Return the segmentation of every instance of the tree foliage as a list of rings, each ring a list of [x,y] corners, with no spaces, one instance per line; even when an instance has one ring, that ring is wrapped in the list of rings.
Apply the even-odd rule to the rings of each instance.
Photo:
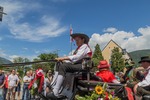
[[[39,64],[41,63],[34,64],[33,63],[32,68],[35,70],[39,68],[41,68],[46,72],[48,70],[53,70],[55,63],[56,62],[48,62],[50,63],[45,63]],[[47,60],[51,60],[56,58],[57,56],[57,54],[53,53],[47,53],[49,54],[43,53],[41,54],[36,58],[33,60],[36,61]]]
[[[94,53],[93,54],[92,61],[93,59],[94,65],[95,66],[97,66],[99,63],[99,61],[104,59],[102,55],[102,54],[99,44],[96,44]]]
[[[21,77],[22,77],[24,73],[28,68],[29,70],[31,66],[27,65],[23,66],[15,66],[15,68],[17,69],[17,73],[18,71]],[[16,63],[22,63],[29,62],[31,61],[27,58],[17,57],[13,59],[13,62]]]
[[[119,49],[120,48],[116,47],[112,50],[111,61],[111,67],[114,72],[116,72],[123,71],[123,70],[125,66],[124,60],[122,56],[122,52],[119,52]]]

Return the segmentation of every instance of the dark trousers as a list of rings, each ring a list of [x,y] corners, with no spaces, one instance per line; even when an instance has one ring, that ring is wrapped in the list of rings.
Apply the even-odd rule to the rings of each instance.
[[[150,95],[150,86],[142,87],[139,86],[137,89],[137,94],[142,96],[145,95]]]
[[[28,84],[24,84],[23,89],[22,100],[26,100],[30,100],[30,95],[28,87]],[[25,98],[26,96],[26,99]]]
[[[82,68],[82,64],[79,63],[79,64],[66,63],[65,62],[61,63],[57,64],[56,68],[57,66],[56,70],[58,70],[58,74],[63,76],[67,75],[65,74],[69,72],[70,73],[71,73],[80,71]]]
[[[150,86],[142,87],[138,86],[137,91],[137,95],[141,96],[146,95],[150,95]],[[133,89],[135,85],[136,84],[132,84],[128,83],[127,86],[131,88],[133,92]]]
[[[3,100],[6,100],[7,91],[8,89],[4,87],[3,90]]]

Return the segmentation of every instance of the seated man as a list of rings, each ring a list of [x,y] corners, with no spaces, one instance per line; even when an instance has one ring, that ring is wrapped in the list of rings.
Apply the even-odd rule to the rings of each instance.
[[[82,62],[83,58],[87,57],[87,56],[91,57],[92,56],[92,52],[89,46],[88,47],[89,38],[88,36],[84,34],[76,33],[77,34],[72,34],[71,37],[75,40],[77,47],[77,48],[74,53],[73,55],[69,56],[56,58],[56,60],[60,61],[63,63],[56,64],[56,71],[59,72],[55,74],[54,77],[55,80],[56,78],[55,84],[56,85],[52,86],[52,92],[48,92],[47,94],[47,98],[50,98],[54,100],[54,99],[61,98],[61,96],[59,94],[59,90],[63,82],[65,76],[67,72],[73,72],[80,71],[82,68]],[[52,85],[53,83],[55,81],[52,81]],[[55,76],[56,76],[58,77],[55,78]],[[66,61],[67,59],[67,63]]]
[[[108,64],[106,60],[101,60],[103,61],[100,61],[98,66],[97,67],[99,68],[99,72],[96,73],[96,77],[97,76],[101,78],[103,82],[114,83],[120,83],[115,77],[113,73],[109,70],[110,65]]]
[[[123,77],[121,78],[124,79],[120,82],[123,83],[123,84],[127,82],[132,82],[136,79],[133,78],[135,78],[133,74],[134,74],[134,67],[135,63],[132,61],[130,62],[126,62],[125,65],[127,70],[126,71]]]
[[[146,94],[150,95],[150,57],[148,56],[143,56],[145,57],[141,57],[141,61],[138,62],[142,65],[141,66],[145,69],[144,79],[143,80],[139,82],[135,85],[134,86],[133,91],[134,89],[134,93],[143,96],[141,95],[146,95]]]

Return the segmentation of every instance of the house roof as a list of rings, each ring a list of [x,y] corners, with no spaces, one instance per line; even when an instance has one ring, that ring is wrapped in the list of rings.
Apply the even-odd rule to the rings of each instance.
[[[103,49],[102,51],[108,46],[110,42],[112,42],[116,44],[118,48],[119,47],[122,51],[124,49],[115,42],[115,41],[111,39]],[[127,51],[127,54],[131,59],[132,60],[131,56]]]
[[[102,51],[107,47],[110,42],[112,42],[116,44],[121,50],[123,48],[116,43],[116,42],[111,39],[103,49]]]

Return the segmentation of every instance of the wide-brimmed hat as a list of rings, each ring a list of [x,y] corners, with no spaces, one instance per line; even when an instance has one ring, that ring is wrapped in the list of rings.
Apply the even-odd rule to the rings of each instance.
[[[85,39],[85,41],[86,45],[89,41],[89,38],[86,34],[82,33],[74,33],[70,35],[72,36],[71,37],[74,39],[76,37],[80,37]]]
[[[104,68],[109,68],[110,66],[107,62],[106,60],[102,60],[98,63],[100,64],[97,66],[99,69]]]
[[[150,62],[150,56],[143,56],[142,58],[141,56],[141,61],[137,62],[139,63],[144,62]]]

